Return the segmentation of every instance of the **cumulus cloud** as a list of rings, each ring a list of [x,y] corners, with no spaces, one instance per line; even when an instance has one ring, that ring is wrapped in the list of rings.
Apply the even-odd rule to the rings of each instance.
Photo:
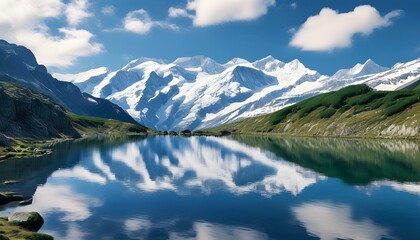
[[[180,17],[184,17],[193,18],[193,16],[192,15],[188,13],[186,9],[171,7],[168,10],[168,16],[173,18]]]
[[[123,21],[123,27],[125,31],[132,32],[138,34],[146,34],[154,27],[168,28],[173,30],[177,30],[178,28],[175,24],[171,24],[166,22],[158,21],[154,21],[150,16],[146,10],[142,9],[137,9],[139,10],[132,11],[127,14]]]
[[[115,14],[115,7],[112,5],[106,5],[108,6],[104,6],[101,10],[101,12],[103,15],[110,16],[111,16]]]
[[[220,24],[225,22],[238,21],[251,20],[256,19],[261,16],[267,13],[269,7],[275,5],[275,0],[214,0],[210,1],[206,0],[190,0],[187,5],[187,10],[193,11],[196,13],[193,17],[193,24],[196,26],[206,26]]]
[[[298,3],[294,2],[290,4],[290,6],[292,9],[296,9],[297,8],[297,4]]]
[[[85,19],[92,16],[88,11],[88,0],[74,0],[70,2],[66,8],[65,12],[68,23],[72,26],[76,26],[78,25]]]
[[[150,31],[150,30],[153,26],[153,22],[148,13],[143,9],[138,9],[140,10],[133,11],[128,13],[124,20],[124,29],[127,31],[136,33],[140,34],[144,34]]]
[[[93,42],[94,35],[88,31],[83,29],[79,29],[71,25],[70,22],[77,25],[83,18],[72,17],[68,18],[70,26],[64,26],[57,29],[57,33],[53,34],[46,22],[51,19],[56,19],[63,16],[67,17],[69,5],[78,1],[73,1],[67,5],[60,0],[0,0],[0,37],[10,42],[16,43],[27,47],[32,50],[40,63],[49,66],[63,67],[73,65],[79,57],[83,57],[98,53],[103,50],[103,46],[99,43]]]
[[[369,5],[357,6],[353,11],[346,13],[339,13],[336,11],[329,8],[323,8],[318,15],[309,17],[293,36],[290,45],[307,51],[330,51],[336,48],[343,48],[351,46],[353,36],[357,34],[367,35],[371,34],[373,30],[388,26],[392,24],[392,19],[402,14],[402,10],[395,10],[383,16],[373,7]]]

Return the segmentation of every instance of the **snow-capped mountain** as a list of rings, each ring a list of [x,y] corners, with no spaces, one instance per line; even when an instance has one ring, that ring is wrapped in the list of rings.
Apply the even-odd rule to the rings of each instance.
[[[75,74],[64,74],[56,73],[52,74],[53,76],[54,77],[61,80],[62,81],[77,83],[85,82],[86,81],[95,76],[99,76],[108,73],[108,69],[105,67],[101,67],[99,68],[93,69],[83,72]]]
[[[142,58],[133,60],[121,69],[113,72],[96,70],[74,75],[66,75],[64,80],[73,82],[84,91],[96,96],[105,98],[119,105],[123,108],[140,123],[148,127],[159,130],[173,130],[206,128],[241,119],[275,111],[281,108],[320,93],[338,89],[351,84],[365,83],[375,88],[392,90],[405,85],[418,79],[420,72],[420,59],[396,65],[390,69],[378,65],[369,59],[364,64],[356,64],[353,68],[340,70],[331,77],[322,75],[316,71],[307,68],[297,59],[286,63],[269,56],[254,62],[239,58],[235,58],[223,64],[218,63],[210,58],[201,56],[177,58],[173,63],[166,63],[158,59]],[[59,78],[59,74],[54,75]]]
[[[377,64],[370,59],[368,59],[364,64],[360,64],[360,63],[356,64],[353,68],[349,69],[343,69],[336,72],[332,77],[335,78],[339,79],[344,78],[353,78],[365,75],[382,72],[388,70],[388,68],[384,67],[381,66]]]

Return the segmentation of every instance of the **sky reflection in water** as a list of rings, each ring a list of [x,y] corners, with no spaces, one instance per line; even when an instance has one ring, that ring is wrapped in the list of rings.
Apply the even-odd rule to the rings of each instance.
[[[32,180],[25,179],[26,169],[18,161],[0,165],[0,171],[15,171],[16,174],[4,174],[0,180],[4,181],[9,176],[21,177],[22,183],[11,186],[30,195],[35,192],[33,205],[14,208],[12,204],[0,214],[5,216],[8,212],[33,210],[41,212],[47,222],[40,231],[52,234],[58,239],[282,239],[310,239],[314,238],[327,239],[408,239],[419,234],[418,221],[420,214],[419,160],[415,158],[419,152],[418,142],[355,142],[300,139],[241,138],[189,137],[156,136],[125,143],[114,140],[100,144],[72,144],[58,147],[55,155],[36,160],[43,170],[32,171]],[[368,172],[373,169],[374,173],[369,179],[363,170]],[[349,156],[357,154],[357,165]],[[400,169],[398,175],[392,169]]]

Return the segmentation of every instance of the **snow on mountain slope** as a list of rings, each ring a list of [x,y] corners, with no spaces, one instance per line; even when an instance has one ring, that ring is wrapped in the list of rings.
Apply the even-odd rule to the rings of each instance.
[[[420,59],[415,60],[407,63],[397,64],[391,69],[381,67],[369,59],[363,64],[358,64],[350,69],[344,69],[329,77],[307,68],[298,59],[285,63],[270,56],[254,62],[236,58],[224,64],[220,64],[210,58],[201,56],[177,58],[174,62],[168,64],[156,59],[142,58],[134,60],[119,70],[90,78],[82,82],[75,82],[81,89],[97,97],[103,97],[119,105],[138,121],[145,126],[159,130],[177,130],[188,129],[192,130],[214,126],[244,118],[272,112],[317,94],[338,89],[351,84],[366,83],[370,86],[379,89],[395,89],[415,80],[420,75]]]
[[[75,74],[67,74],[53,73],[52,76],[62,81],[77,83],[85,82],[87,80],[95,76],[99,76],[107,73],[108,71],[109,70],[105,67],[101,67],[99,68],[93,69],[83,72]]]
[[[400,64],[393,68],[387,71],[370,76],[368,76],[361,81],[366,81],[368,85],[376,89],[381,90],[393,90],[400,89],[411,84],[419,80],[420,74],[420,59],[415,60],[406,63]]]
[[[176,59],[173,63],[173,64],[182,68],[187,69],[194,71],[198,71],[203,72],[210,74],[215,74],[220,73],[225,70],[225,67],[224,67],[210,58],[201,56],[197,56],[193,57],[184,57]]]
[[[360,64],[360,63],[356,64],[353,68],[349,69],[344,69],[337,71],[338,72],[331,77],[339,79],[346,78],[353,78],[365,75],[373,74],[382,72],[388,70],[388,68],[384,67],[381,66],[377,64],[370,59],[368,59],[364,64]]]
[[[256,61],[252,63],[253,66],[265,72],[272,72],[284,66],[286,64],[276,59],[270,55],[262,59]]]

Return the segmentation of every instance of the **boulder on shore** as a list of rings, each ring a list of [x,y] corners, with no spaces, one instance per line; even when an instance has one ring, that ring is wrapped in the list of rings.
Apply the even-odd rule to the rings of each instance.
[[[8,221],[14,223],[23,228],[27,229],[31,231],[38,231],[42,226],[44,222],[44,220],[39,213],[35,212],[15,212],[17,213],[13,213],[8,216]]]

